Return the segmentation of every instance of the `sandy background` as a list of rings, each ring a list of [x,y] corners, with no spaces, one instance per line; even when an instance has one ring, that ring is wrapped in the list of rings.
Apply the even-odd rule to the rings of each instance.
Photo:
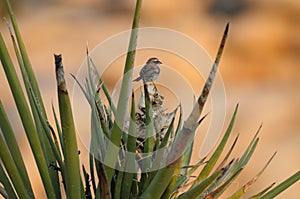
[[[275,181],[279,183],[300,169],[300,89],[300,2],[294,0],[254,1],[244,1],[244,4],[236,3],[242,1],[227,0],[225,6],[214,6],[212,1],[151,0],[153,1],[144,1],[141,22],[141,27],[155,26],[173,29],[181,32],[191,37],[206,49],[211,56],[215,55],[223,29],[227,21],[231,22],[230,34],[221,63],[220,71],[225,85],[227,98],[227,121],[232,113],[236,103],[240,102],[240,109],[234,130],[233,135],[240,133],[240,138],[235,155],[241,155],[242,151],[262,122],[263,128],[260,135],[261,140],[252,160],[238,179],[240,185],[259,171],[274,151],[278,152],[274,160],[256,184],[249,191],[249,196]],[[56,91],[54,75],[53,53],[63,53],[65,69],[67,73],[76,73],[85,57],[85,45],[87,40],[91,49],[110,36],[131,28],[134,0],[120,1],[89,0],[83,1],[35,0],[19,1],[15,0],[14,8],[17,19],[40,86],[50,120],[52,119],[50,107],[52,99],[56,105]],[[32,162],[33,158],[28,149],[28,143],[24,140],[25,136],[20,123],[2,68],[0,74],[1,83],[0,88],[0,96],[17,133],[24,154],[28,163]],[[299,182],[283,193],[277,198],[300,198]],[[37,188],[40,184],[40,180],[34,172],[35,165],[31,165],[29,170],[31,178],[36,181],[35,188],[38,198],[43,198],[44,194],[42,189]],[[12,50],[4,21],[0,25],[1,32]],[[146,58],[137,55],[137,63],[142,64]],[[167,56],[163,58],[172,66],[177,64],[175,60],[168,60]],[[108,79],[106,83],[113,87],[115,78]],[[68,84],[71,89],[74,81],[68,76]],[[199,147],[196,146],[194,160],[196,160]],[[238,184],[233,184],[232,189],[238,188]],[[1,7],[1,16],[6,15]],[[229,142],[233,141],[234,135]],[[81,156],[84,162],[85,157]]]

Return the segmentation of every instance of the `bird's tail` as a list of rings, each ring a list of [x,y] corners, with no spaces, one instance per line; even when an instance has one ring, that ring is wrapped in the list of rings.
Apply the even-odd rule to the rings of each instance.
[[[136,81],[136,82],[141,80],[143,78],[139,77],[135,79],[132,81]]]

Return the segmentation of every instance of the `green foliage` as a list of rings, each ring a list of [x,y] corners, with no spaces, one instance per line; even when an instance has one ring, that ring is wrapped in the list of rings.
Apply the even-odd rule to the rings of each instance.
[[[87,50],[88,79],[83,85],[73,76],[84,94],[91,108],[91,137],[89,163],[88,170],[80,164],[72,111],[65,79],[61,56],[55,56],[57,88],[58,86],[59,121],[53,106],[53,113],[55,120],[56,130],[49,124],[38,86],[14,16],[8,0],[6,3],[13,29],[8,25],[19,66],[22,75],[22,79],[17,78],[16,71],[3,39],[0,33],[0,59],[33,154],[48,198],[61,198],[64,194],[68,198],[163,198],[217,198],[223,193],[243,170],[255,151],[259,140],[257,132],[240,158],[233,158],[228,161],[237,141],[237,137],[223,159],[219,160],[231,135],[238,108],[237,106],[226,131],[217,147],[209,157],[199,160],[197,164],[191,165],[191,157],[193,146],[193,138],[196,130],[205,116],[199,119],[208,96],[216,74],[229,30],[229,24],[226,26],[216,58],[202,91],[192,111],[186,121],[182,121],[182,111],[181,106],[169,114],[164,110],[162,97],[154,84],[144,84],[143,104],[139,104],[137,110],[133,92],[131,91],[132,71],[134,63],[142,1],[137,0],[130,40],[124,71],[120,95],[117,106],[113,104],[109,91],[102,80]],[[0,194],[5,198],[35,198],[30,180],[12,128],[0,100],[0,155],[1,159],[0,168]],[[251,198],[272,198],[279,194],[300,179],[299,171],[271,190],[275,182],[256,194]],[[261,171],[231,195],[232,199],[242,197],[246,192],[258,179],[269,164],[275,153]],[[163,129],[157,126],[162,121],[167,121],[167,128]],[[197,177],[192,179],[193,175],[199,168],[204,165]],[[126,121],[126,112],[129,108],[131,121]],[[154,96],[161,97],[158,104]],[[179,117],[176,125],[175,121],[175,115]],[[103,94],[108,102],[104,104]],[[21,86],[21,80],[25,87],[24,91]],[[114,169],[106,165],[115,165]],[[143,131],[147,137],[141,136]],[[26,93],[29,103],[25,98]],[[162,113],[157,116],[157,112]]]

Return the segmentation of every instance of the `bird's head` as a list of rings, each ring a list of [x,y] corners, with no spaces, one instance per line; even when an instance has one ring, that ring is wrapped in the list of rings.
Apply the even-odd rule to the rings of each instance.
[[[158,64],[158,65],[163,63],[157,58],[153,57],[149,59],[148,60],[146,63],[147,64],[152,64],[150,63]]]

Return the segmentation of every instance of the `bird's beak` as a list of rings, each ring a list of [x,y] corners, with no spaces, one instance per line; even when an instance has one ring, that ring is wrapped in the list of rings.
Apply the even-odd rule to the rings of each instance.
[[[163,64],[160,60],[159,62],[158,60],[159,64]]]

